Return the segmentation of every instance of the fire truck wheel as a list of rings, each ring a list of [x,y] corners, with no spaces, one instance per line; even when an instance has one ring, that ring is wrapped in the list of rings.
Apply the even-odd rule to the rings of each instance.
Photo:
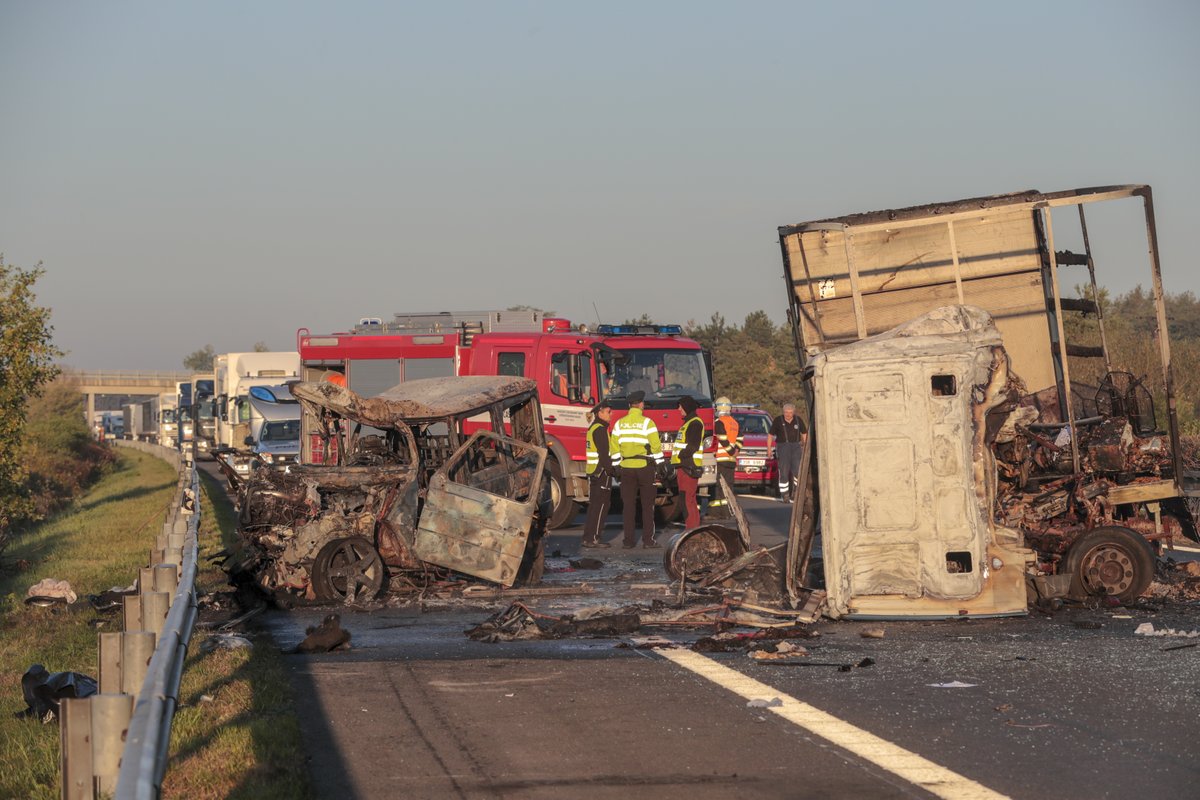
[[[539,530],[532,534],[527,542],[526,549],[514,584],[518,586],[533,586],[540,583],[544,570],[544,555],[545,537],[544,532]]]
[[[566,480],[564,476],[562,467],[556,458],[550,457],[547,461],[547,467],[552,507],[548,527],[552,529],[559,529],[567,526],[572,522],[579,512],[579,506],[573,498],[568,494]]]
[[[683,519],[685,515],[684,497],[682,493],[676,493],[668,498],[664,504],[655,506],[655,518],[656,524],[664,526]]]
[[[1148,542],[1139,534],[1126,528],[1113,526],[1095,529],[1081,536],[1071,547],[1066,560],[1066,569],[1074,574],[1071,590],[1072,597],[1081,598],[1087,595],[1113,595],[1125,604],[1139,597],[1149,586],[1154,574],[1155,555]]]
[[[312,570],[312,584],[317,599],[324,602],[349,602],[374,598],[383,586],[385,577],[385,568],[377,549],[366,539],[358,536],[336,539],[325,544],[314,559]]]

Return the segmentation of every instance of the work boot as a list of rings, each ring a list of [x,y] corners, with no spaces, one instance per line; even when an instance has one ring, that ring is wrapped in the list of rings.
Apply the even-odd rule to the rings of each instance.
[[[598,549],[609,548],[611,545],[606,542],[600,541],[593,542],[586,542],[582,544],[582,548],[594,549]]]
[[[622,542],[622,548],[627,550],[636,548],[636,543]]]
[[[662,545],[655,540],[651,540],[642,544],[643,549],[661,549]]]

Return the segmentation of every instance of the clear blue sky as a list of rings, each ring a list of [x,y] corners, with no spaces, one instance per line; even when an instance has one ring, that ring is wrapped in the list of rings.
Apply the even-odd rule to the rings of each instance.
[[[782,322],[786,305],[776,226],[840,214],[1031,188],[1046,190],[1140,181],[1154,185],[1167,289],[1200,291],[1193,236],[1200,216],[1200,2],[862,2],[846,4],[669,2],[364,3],[360,2],[0,2],[0,253],[19,267],[45,262],[39,298],[53,308],[57,339],[71,365],[88,368],[175,369],[185,354],[210,342],[218,352],[244,350],[260,339],[275,349],[293,348],[296,327],[339,331],[365,314],[536,305],[593,323],[593,301],[606,322],[647,313],[663,321],[706,320],[715,310],[736,321],[760,307]],[[1129,235],[1096,234],[1099,257],[1132,265],[1108,285],[1120,292],[1142,279],[1144,242],[1135,223]]]

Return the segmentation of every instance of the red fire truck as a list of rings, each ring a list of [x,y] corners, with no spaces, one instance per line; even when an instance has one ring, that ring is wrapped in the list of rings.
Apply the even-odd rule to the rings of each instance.
[[[608,400],[614,408],[614,422],[628,409],[627,394],[637,390],[645,391],[645,414],[656,423],[668,453],[681,422],[678,400],[688,394],[697,401],[706,430],[704,487],[715,483],[711,365],[708,353],[695,341],[684,337],[679,325],[599,325],[595,330],[534,311],[484,311],[399,314],[390,322],[365,317],[351,331],[317,335],[302,327],[296,335],[303,380],[336,379],[363,396],[374,396],[405,380],[454,375],[519,375],[537,380],[550,454],[548,461],[554,505],[551,527],[569,525],[589,495],[585,469],[586,413],[600,399]],[[302,463],[323,463],[336,457],[321,451],[316,420],[302,420]],[[659,522],[673,521],[682,515],[682,503],[674,482],[660,487],[656,503]]]

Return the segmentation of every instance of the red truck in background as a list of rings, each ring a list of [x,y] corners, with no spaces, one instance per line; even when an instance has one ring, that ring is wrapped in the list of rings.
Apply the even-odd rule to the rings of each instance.
[[[558,528],[570,523],[588,498],[585,445],[588,410],[602,399],[614,407],[613,422],[628,411],[627,393],[645,391],[645,415],[655,422],[668,455],[682,420],[677,404],[684,394],[696,399],[705,428],[705,471],[700,483],[706,487],[715,483],[711,365],[709,354],[694,340],[684,337],[679,325],[598,325],[595,330],[534,311],[397,313],[392,321],[364,317],[351,331],[317,335],[302,327],[296,334],[303,381],[336,380],[363,396],[374,396],[404,381],[419,378],[478,375],[513,375],[536,379],[549,451],[547,462],[554,508],[549,525]],[[336,463],[336,454],[322,453],[316,420],[303,418],[301,463]],[[656,505],[658,519],[662,524],[682,517],[682,499],[673,481],[659,487]]]

